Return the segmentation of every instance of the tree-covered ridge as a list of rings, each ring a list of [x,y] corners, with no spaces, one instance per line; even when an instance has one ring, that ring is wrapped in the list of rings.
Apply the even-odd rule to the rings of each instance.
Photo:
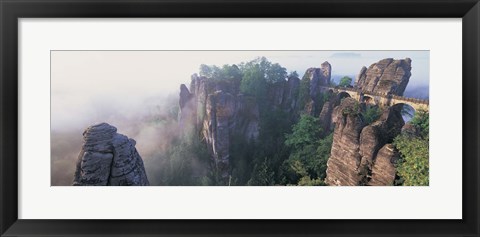
[[[244,62],[239,64],[218,66],[214,65],[200,65],[199,75],[206,78],[209,84],[208,93],[212,93],[219,88],[233,94],[242,94],[253,99],[259,107],[259,135],[257,139],[245,139],[238,134],[230,135],[230,154],[231,176],[227,182],[215,178],[214,172],[207,172],[206,177],[202,178],[205,184],[214,185],[324,185],[322,180],[325,176],[326,163],[331,147],[331,135],[324,143],[320,136],[321,129],[319,119],[308,115],[303,115],[298,119],[279,108],[273,107],[270,96],[272,87],[286,82],[288,77],[298,77],[296,70],[288,74],[286,69],[277,63],[272,63],[264,57],[260,57],[248,62]],[[301,93],[302,87],[293,92],[295,98]],[[305,142],[294,144],[296,140],[302,140]],[[315,133],[304,133],[311,129]]]

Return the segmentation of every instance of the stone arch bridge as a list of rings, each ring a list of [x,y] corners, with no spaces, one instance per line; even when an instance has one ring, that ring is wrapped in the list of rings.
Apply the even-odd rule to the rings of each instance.
[[[388,94],[384,94],[366,91],[361,91],[360,89],[344,87],[321,87],[321,90],[324,92],[330,91],[338,94],[343,93],[347,93],[350,97],[355,99],[360,102],[364,102],[368,104],[372,104],[382,106],[393,106],[397,104],[406,104],[412,107],[416,111],[420,110],[429,111],[429,100],[425,100],[394,95]]]

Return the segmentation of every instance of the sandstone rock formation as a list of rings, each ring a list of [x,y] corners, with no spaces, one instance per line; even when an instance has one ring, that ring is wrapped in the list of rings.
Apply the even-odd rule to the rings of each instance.
[[[404,123],[399,107],[389,107],[381,116],[378,120],[369,125],[365,126],[361,112],[363,107],[351,98],[345,98],[340,105],[335,108],[332,119],[335,125],[331,154],[327,164],[328,168],[327,173],[326,183],[330,185],[352,186],[355,185],[369,185],[388,180],[391,172],[379,172],[387,164],[383,161],[388,154],[392,155],[387,159],[392,159],[394,153],[390,154],[385,149],[382,153],[378,151],[388,143],[392,142],[393,138],[400,133]],[[371,182],[373,170],[376,170],[376,181]],[[377,164],[378,159],[382,160],[378,165]]]
[[[332,124],[332,116],[334,108],[334,104],[333,101],[326,101],[324,104],[322,109],[319,115],[319,118],[322,130],[322,136],[329,134],[331,130]]]
[[[368,185],[373,186],[392,186],[394,183],[396,173],[395,162],[398,160],[399,156],[398,152],[392,144],[386,144],[379,150],[376,156],[375,164],[372,169],[371,179],[368,183]]]
[[[402,96],[409,81],[411,74],[411,59],[409,58],[399,60],[395,60],[391,58],[387,58],[373,64],[368,68],[363,67],[357,77],[356,87],[364,91],[373,92],[383,94],[390,94]]]
[[[136,141],[118,133],[116,128],[106,123],[101,123],[89,127],[83,132],[84,143],[78,158],[73,185],[78,186],[85,186],[89,185],[100,186],[144,186],[149,185],[142,159],[135,148]]]
[[[180,85],[179,104],[180,111],[178,117],[180,119],[178,119],[180,127],[181,127],[185,128],[184,131],[189,131],[195,127],[196,127],[197,112],[196,109],[196,101],[193,99],[194,95],[190,93],[190,92],[184,84]],[[189,127],[188,129],[186,128],[184,127]]]
[[[221,177],[228,178],[230,170],[229,164],[230,146],[230,140],[234,137],[236,139],[241,138],[247,141],[258,139],[260,129],[259,126],[260,114],[258,102],[254,97],[248,96],[238,93],[238,86],[224,85],[218,85],[218,82],[212,83],[206,78],[194,74],[191,78],[190,90],[187,89],[185,85],[181,85],[179,102],[180,106],[179,117],[180,125],[183,130],[188,130],[188,123],[195,123],[195,129],[202,137],[212,154],[212,159]],[[266,104],[273,110],[282,110],[291,115],[293,120],[297,115],[298,90],[300,83],[300,78],[291,76],[284,81],[276,83],[267,89]]]
[[[395,178],[395,172],[394,161],[398,158],[398,153],[391,143],[395,137],[403,131],[415,133],[410,126],[405,125],[401,114],[402,106],[383,107],[384,112],[378,120],[368,125],[362,123],[363,119],[360,112],[373,105],[362,104],[355,104],[355,100],[346,97],[341,104],[333,109],[332,121],[335,125],[331,154],[328,163],[326,183],[330,185],[392,185]],[[360,91],[372,92],[381,95],[403,95],[411,74],[411,60],[407,58],[402,60],[396,60],[388,58],[373,64],[368,68],[363,67],[358,75],[355,87]],[[324,122],[323,126],[327,128],[329,111],[335,102],[331,99],[330,103],[326,103],[319,116]]]
[[[386,110],[378,120],[367,126],[363,129],[360,135],[360,148],[359,152],[362,158],[361,157],[360,169],[360,173],[364,174],[365,176],[369,176],[369,172],[372,170],[372,166],[376,163],[377,152],[387,143],[392,142],[395,137],[400,133],[404,123],[401,113],[400,107],[391,107]],[[368,181],[368,177],[363,181]]]
[[[304,77],[305,77],[309,78],[310,82],[310,95],[312,99],[315,98],[318,93],[320,93],[320,86],[328,86],[330,85],[331,75],[331,65],[326,61],[322,63],[320,68],[309,68],[305,73]]]
[[[222,91],[217,91],[214,93],[209,95],[207,99],[206,112],[206,118],[203,130],[203,135],[207,142],[212,148],[215,165],[222,178],[227,178],[229,174],[230,140],[230,131],[231,118],[235,113],[236,109],[234,97],[230,94]]]
[[[327,62],[322,63],[320,68],[309,68],[305,73],[304,78],[308,78],[310,81],[310,92],[309,90],[310,100],[306,104],[305,108],[301,108],[308,114],[313,115],[319,115],[321,108],[319,108],[319,100],[318,96],[322,91],[321,87],[326,87],[330,86],[331,76],[331,65]]]
[[[327,163],[327,172],[326,183],[329,185],[340,185],[344,186],[353,185],[358,185],[363,177],[359,174],[358,169],[361,160],[361,156],[359,153],[360,143],[359,139],[361,131],[365,125],[361,117],[358,102],[351,98],[345,98],[340,105],[335,108],[333,113],[332,120],[335,125],[333,137],[333,141],[330,158]]]
[[[289,113],[295,113],[297,110],[298,96],[298,92],[300,84],[300,80],[299,78],[294,76],[290,76],[289,78],[288,76],[287,82],[284,89],[283,100],[282,102],[283,106],[282,106],[285,111]]]

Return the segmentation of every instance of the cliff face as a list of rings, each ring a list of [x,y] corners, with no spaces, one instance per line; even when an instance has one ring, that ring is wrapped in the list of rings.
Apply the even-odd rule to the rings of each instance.
[[[224,179],[228,178],[230,170],[229,160],[231,147],[230,142],[233,138],[248,141],[257,139],[260,131],[259,125],[260,119],[259,103],[254,97],[248,96],[238,93],[239,89],[239,85],[223,85],[219,82],[211,82],[206,78],[193,74],[189,91],[184,84],[180,86],[179,103],[180,107],[179,118],[181,129],[186,130],[190,129],[188,124],[195,124],[194,131],[199,134],[206,143],[210,151],[218,173]],[[293,119],[298,116],[298,91],[300,83],[300,79],[292,76],[283,81],[274,84],[268,88],[265,103],[269,110],[280,110],[285,112],[290,115]]]
[[[409,81],[411,74],[411,59],[409,58],[399,60],[395,60],[391,58],[387,58],[371,65],[367,70],[366,66],[362,68],[357,78],[356,87],[364,91],[375,92],[383,94],[387,94],[389,93],[402,96]]]
[[[193,129],[194,134],[199,134],[206,143],[211,153],[217,171],[221,178],[227,179],[230,173],[230,141],[234,136],[238,136],[244,139],[256,139],[259,134],[259,109],[257,103],[254,98],[235,93],[239,91],[238,85],[230,85],[226,84],[209,82],[207,78],[194,74],[191,78],[190,90],[186,89],[186,85],[181,85],[179,102],[180,106],[179,118],[181,129],[190,131],[189,123],[183,123],[183,121],[189,121],[194,124]],[[283,99],[283,86],[281,92],[272,97],[272,103],[281,107]]]
[[[363,109],[358,102],[351,98],[345,98],[340,105],[334,109],[333,118],[333,123],[335,124],[332,148],[330,157],[327,164],[327,174],[326,183],[330,185],[335,185],[346,186],[378,184],[379,181],[370,182],[372,177],[372,171],[375,171],[376,180],[383,180],[384,184],[388,179],[392,184],[395,177],[395,174],[390,181],[388,177],[384,177],[380,167],[387,167],[385,160],[391,161],[394,155],[387,152],[388,151],[379,152],[380,149],[393,141],[393,138],[399,134],[404,124],[404,122],[398,107],[391,107],[386,110],[378,120],[367,126],[362,115]],[[377,168],[377,160],[382,160],[382,161]],[[392,168],[394,163],[391,163]]]
[[[136,141],[118,133],[116,128],[106,123],[102,123],[91,126],[86,129],[83,134],[84,140],[84,144],[79,155],[76,168],[73,185],[77,186],[88,185],[119,186],[128,186],[132,185],[139,186],[144,186],[149,185],[142,159],[135,148]]]
[[[358,185],[362,178],[358,172],[361,159],[361,155],[359,154],[360,144],[360,133],[365,125],[360,114],[360,108],[357,101],[351,98],[345,98],[339,106],[335,107],[332,118],[334,124],[335,124],[333,137],[333,141],[330,158],[327,163],[327,172],[326,183],[330,185]]]
[[[331,75],[331,66],[327,61],[323,63],[322,63],[320,68],[310,68],[305,72],[305,76],[309,78],[310,82],[310,94],[311,98],[315,98],[320,91],[319,87],[324,86],[328,86],[330,85]]]
[[[389,186],[393,185],[395,180],[396,170],[394,164],[399,158],[398,152],[392,144],[385,144],[378,152],[374,167],[372,169],[372,174],[371,179],[368,183],[368,185],[375,186]]]
[[[393,185],[395,174],[394,163],[399,155],[391,143],[396,136],[401,133],[404,122],[401,114],[402,106],[386,107],[379,119],[366,126],[362,113],[369,105],[362,104],[350,98],[345,98],[340,105],[334,108],[332,118],[334,125],[334,133],[331,154],[327,164],[327,172],[326,183],[330,185]],[[385,94],[402,95],[408,83],[411,67],[411,60],[408,58],[404,60],[394,60],[389,58],[380,61],[367,68],[361,69],[356,86],[361,90]],[[328,126],[328,116],[332,102],[325,104],[320,115],[324,122],[324,126]]]
[[[310,97],[306,104],[305,108],[301,108],[308,114],[313,115],[318,115],[322,108],[318,108],[321,104],[319,96],[322,91],[321,87],[326,87],[330,86],[331,78],[331,65],[327,62],[322,63],[320,68],[309,68],[305,73],[304,78],[308,78],[310,82],[309,88],[309,95]]]

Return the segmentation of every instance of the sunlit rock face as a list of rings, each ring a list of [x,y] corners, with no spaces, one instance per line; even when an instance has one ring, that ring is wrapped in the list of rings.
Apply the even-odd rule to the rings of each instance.
[[[411,74],[411,59],[409,58],[399,60],[395,60],[391,58],[381,59],[379,62],[373,64],[367,68],[363,67],[357,77],[357,81],[356,85],[360,90],[384,94],[393,94],[402,96],[409,81]]]
[[[385,107],[383,113],[379,119],[368,125],[364,123],[362,112],[366,110],[366,104],[357,102],[351,98],[345,98],[340,105],[334,108],[331,121],[334,125],[334,131],[332,147],[330,157],[327,163],[327,176],[325,182],[329,185],[351,186],[356,185],[393,185],[395,177],[395,170],[394,163],[398,157],[398,153],[392,144],[394,138],[404,130],[413,130],[408,127],[404,127],[405,123],[401,114],[402,106]],[[387,58],[373,64],[369,68],[363,67],[357,78],[356,89],[387,95],[403,95],[411,74],[411,60],[408,58],[400,60],[395,60],[391,58]],[[323,127],[327,128],[331,106],[334,101],[325,104],[320,115]]]
[[[101,123],[89,127],[83,132],[84,143],[78,158],[73,185],[78,186],[147,186],[149,184],[144,167],[143,161],[135,147],[136,142],[124,135],[118,134],[116,128],[106,123]]]
[[[393,162],[390,166],[385,160],[393,161],[397,154],[393,147],[389,146],[385,148],[386,144],[391,143],[396,136],[400,133],[404,123],[400,111],[398,107],[390,107],[382,114],[378,120],[369,125],[365,124],[361,113],[364,108],[351,98],[345,98],[340,105],[335,108],[332,119],[335,126],[331,154],[327,164],[328,168],[327,173],[326,183],[330,185],[346,186],[367,185],[392,185],[395,177],[394,171],[390,170],[381,171],[385,168],[393,168]]]
[[[327,163],[327,176],[325,181],[328,185],[349,186],[358,185],[363,177],[359,174],[358,169],[360,163],[361,157],[359,153],[360,145],[360,134],[365,124],[360,114],[360,107],[358,106],[358,102],[351,98],[345,98],[339,106],[335,107],[332,117],[332,120],[335,125],[331,152],[330,157]]]

